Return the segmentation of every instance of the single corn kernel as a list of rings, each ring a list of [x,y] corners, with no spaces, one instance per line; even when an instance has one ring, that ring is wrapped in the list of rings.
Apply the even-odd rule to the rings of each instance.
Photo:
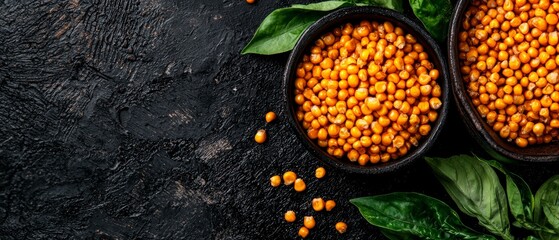
[[[325,176],[326,172],[325,168],[321,167],[320,167],[316,169],[315,172],[315,177],[319,179],[323,178]]]
[[[297,179],[297,175],[292,171],[288,171],[283,174],[283,180],[285,185],[289,185],[293,184],[296,180]]]
[[[314,228],[316,223],[313,216],[305,216],[304,219],[303,223],[304,225],[307,229],[311,229]]]
[[[297,178],[294,183],[294,187],[295,191],[300,192],[304,191],[306,189],[306,185],[304,181],[300,178]]]
[[[255,3],[255,0],[247,0],[245,1],[249,4],[251,4]]]
[[[267,123],[269,123],[275,120],[277,116],[276,115],[274,112],[271,111],[269,112],[265,115],[265,119]]]
[[[294,211],[291,210],[287,211],[284,215],[284,219],[288,222],[294,222],[296,219],[296,215]]]
[[[342,234],[346,232],[347,230],[347,224],[346,224],[343,222],[338,222],[337,224],[336,222],[335,229],[341,234]]]
[[[298,235],[303,238],[306,238],[307,237],[309,233],[309,229],[307,229],[307,228],[303,226],[303,227],[300,228],[298,232]]]
[[[261,144],[265,142],[266,140],[267,135],[266,134],[266,130],[262,129],[260,129],[260,131],[259,129],[255,135],[254,139],[257,143]]]
[[[281,177],[279,175],[275,175],[270,178],[270,182],[273,187],[278,187],[281,183]]]
[[[523,138],[519,137],[515,139],[515,143],[518,144],[516,145],[522,148],[526,147],[528,144],[528,140],[525,138]]]
[[[325,207],[326,211],[331,211],[336,205],[335,201],[333,200],[327,200],[325,204]]]
[[[316,211],[322,211],[324,208],[324,200],[321,198],[314,198],[312,201],[312,208]]]
[[[537,123],[533,126],[532,130],[535,135],[539,137],[543,135],[545,129],[545,125],[542,123]]]

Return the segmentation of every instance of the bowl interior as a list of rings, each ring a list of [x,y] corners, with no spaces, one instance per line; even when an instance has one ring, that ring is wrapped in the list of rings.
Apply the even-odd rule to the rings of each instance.
[[[451,18],[449,33],[449,41],[448,48],[450,63],[451,85],[453,89],[454,97],[459,111],[463,116],[463,120],[469,129],[471,134],[486,151],[495,158],[503,160],[514,160],[528,162],[550,162],[559,160],[559,141],[553,141],[552,143],[539,145],[532,145],[525,148],[517,147],[513,142],[509,142],[499,136],[477,111],[471,100],[466,90],[466,85],[462,79],[462,75],[460,71],[460,62],[458,56],[459,52],[458,47],[459,42],[458,38],[464,15],[472,0],[461,0],[456,4],[456,8]]]
[[[444,56],[436,43],[422,27],[412,20],[397,12],[383,8],[369,7],[352,7],[338,10],[327,15],[316,22],[305,31],[290,54],[284,76],[284,95],[290,123],[307,149],[326,164],[352,173],[365,174],[375,174],[391,172],[405,165],[422,156],[432,146],[439,134],[445,121],[448,112],[449,94],[448,80],[449,76]],[[441,100],[443,104],[439,111],[439,117],[432,125],[431,133],[421,139],[418,146],[410,150],[408,154],[398,159],[373,165],[361,166],[346,159],[339,159],[330,155],[313,140],[308,137],[306,132],[296,118],[295,89],[294,82],[296,78],[295,71],[304,54],[308,53],[310,47],[321,35],[342,24],[349,22],[357,22],[364,19],[381,22],[389,21],[416,37],[417,41],[423,45],[424,49],[429,55],[430,60],[440,72],[438,82],[442,90]]]

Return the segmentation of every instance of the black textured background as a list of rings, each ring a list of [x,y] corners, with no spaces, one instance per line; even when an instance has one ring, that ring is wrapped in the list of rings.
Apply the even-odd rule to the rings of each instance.
[[[314,239],[383,239],[377,229],[368,225],[348,202],[349,198],[398,191],[414,191],[428,194],[452,203],[423,161],[393,174],[371,177],[351,176],[329,168],[325,180],[313,178],[314,169],[321,164],[303,148],[287,123],[282,105],[281,78],[287,54],[271,56],[239,55],[263,18],[274,9],[306,1],[277,1],[261,0],[252,6],[241,0],[115,0],[23,1],[7,0],[0,3],[0,239],[295,239],[303,215],[314,215],[318,223],[309,236]],[[471,140],[456,112],[452,110],[446,129],[428,156],[447,156],[460,153],[480,152],[477,144]],[[557,165],[508,166],[528,181],[534,189],[559,170]],[[307,180],[308,191],[296,194],[291,187],[271,188],[268,177],[293,169]],[[309,201],[315,197],[334,199],[339,203],[333,212],[313,213]],[[252,141],[258,128],[267,128],[270,140],[261,146]],[[283,213],[290,208],[298,213],[299,221],[290,224],[283,221]],[[332,227],[339,220],[349,224],[348,232],[340,236]],[[270,110],[278,112],[278,121],[266,125],[262,116]],[[463,217],[465,222],[476,227],[474,219]]]

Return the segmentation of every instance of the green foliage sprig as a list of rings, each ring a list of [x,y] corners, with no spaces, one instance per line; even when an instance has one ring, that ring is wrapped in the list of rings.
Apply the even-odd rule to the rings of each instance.
[[[493,235],[478,233],[463,225],[457,214],[446,204],[436,199],[416,193],[397,193],[353,199],[351,201],[359,210],[363,217],[371,224],[381,228],[383,233],[390,239],[497,239],[496,237],[507,240],[515,239],[510,232],[512,217],[513,221],[512,226],[532,231],[535,235],[526,238],[532,240],[546,240],[559,239],[559,175],[554,176],[543,184],[534,196],[525,181],[517,175],[507,171],[498,161],[489,161],[466,155],[460,155],[447,158],[425,158],[435,175],[461,211],[469,216],[477,218],[478,222]],[[502,186],[497,173],[495,169],[504,175],[506,187]]]
[[[399,12],[403,12],[403,7],[402,0],[334,0],[332,1],[325,1],[303,5],[304,4],[297,4],[284,8],[276,9],[265,18],[259,26],[250,42],[242,50],[241,54],[252,54],[271,55],[291,51],[304,31],[313,23],[330,12],[337,9],[354,6],[376,6],[391,9]],[[441,42],[447,37],[448,25],[452,9],[452,5],[449,0],[409,0],[411,8],[416,16],[435,39]]]

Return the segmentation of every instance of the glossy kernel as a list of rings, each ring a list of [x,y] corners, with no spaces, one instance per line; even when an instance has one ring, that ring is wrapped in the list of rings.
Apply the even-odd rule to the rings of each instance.
[[[309,229],[303,226],[303,227],[300,228],[298,232],[298,234],[301,238],[305,238],[307,237],[309,233]]]
[[[294,222],[296,219],[296,215],[294,211],[290,210],[288,211],[284,214],[284,218],[286,222]]]
[[[294,190],[298,192],[302,192],[302,191],[306,190],[306,185],[304,181],[300,178],[297,178],[294,183]]]
[[[330,211],[336,206],[336,202],[333,200],[327,200],[325,204],[325,209],[326,211]]]
[[[305,216],[303,222],[305,227],[310,230],[311,229],[313,229],[315,227],[316,223],[313,216]]]
[[[265,115],[265,119],[267,123],[269,123],[275,120],[277,116],[276,115],[274,112],[269,112]]]
[[[288,171],[284,173],[283,176],[284,185],[290,185],[294,183],[297,178],[297,176],[295,172],[291,171]]]
[[[316,169],[315,172],[315,177],[319,179],[323,178],[326,174],[326,171],[324,167],[320,167]]]
[[[335,224],[335,228],[338,232],[338,233],[342,234],[346,232],[347,230],[347,224],[343,222],[338,222]]]
[[[270,178],[270,180],[271,186],[276,187],[278,187],[281,183],[281,177],[279,175],[275,175]]]
[[[258,130],[254,137],[255,142],[259,143],[260,144],[264,143],[266,141],[267,137],[266,130],[262,129],[261,129],[259,130]]]
[[[325,205],[325,203],[323,199],[321,198],[313,198],[311,202],[312,208],[316,211],[322,211],[324,209]]]

